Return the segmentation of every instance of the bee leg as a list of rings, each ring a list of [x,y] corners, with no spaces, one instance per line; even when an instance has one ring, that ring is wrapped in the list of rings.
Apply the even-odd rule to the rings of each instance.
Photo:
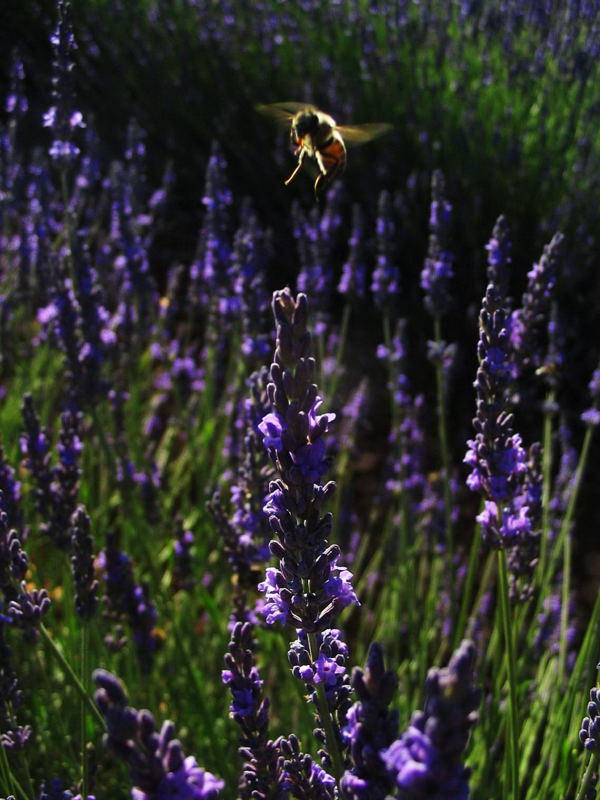
[[[301,150],[297,165],[296,167],[288,179],[284,183],[284,185],[288,185],[295,177],[301,169],[306,152],[305,150]]]
[[[295,177],[300,170],[302,165],[302,161],[300,159],[296,167],[292,173],[286,181],[285,179],[284,185],[288,185]]]
[[[332,181],[332,177],[330,173],[320,173],[317,177],[314,184],[314,191],[315,199],[318,199],[328,188]]]

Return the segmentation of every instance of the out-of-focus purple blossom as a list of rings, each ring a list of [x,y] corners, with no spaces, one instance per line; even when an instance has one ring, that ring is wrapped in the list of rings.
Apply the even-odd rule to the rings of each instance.
[[[333,291],[333,283],[332,256],[336,241],[335,235],[341,224],[340,204],[342,184],[336,183],[328,193],[326,197],[324,208],[321,212],[316,204],[306,216],[298,203],[294,203],[292,210],[293,229],[299,251],[300,267],[297,279],[297,289],[301,292],[310,294],[317,312],[322,313],[328,309]]]
[[[14,49],[12,56],[9,91],[5,100],[5,110],[13,124],[19,118],[26,114],[29,106],[27,98],[24,92],[23,86],[25,78],[25,72],[23,64],[16,49]]]
[[[547,653],[559,654],[560,649],[560,641],[563,634],[561,618],[562,598],[560,589],[556,589],[553,593],[544,598],[542,610],[537,616],[537,630],[533,645],[538,654]],[[567,665],[569,669],[573,668],[577,653],[578,633],[576,625],[572,622],[575,618],[576,604],[573,595],[568,602],[568,619],[571,620],[564,634],[567,640]]]
[[[501,296],[505,296],[507,291],[508,277],[510,273],[511,255],[510,257],[511,245],[509,234],[509,229],[505,217],[501,215],[497,220],[493,229],[492,236],[485,247],[488,252],[487,267],[487,277],[488,283],[492,283],[496,285]]]
[[[353,208],[352,227],[348,245],[348,256],[342,267],[342,271],[337,290],[348,302],[353,303],[364,299],[366,294],[366,266],[362,252],[363,248],[364,224],[363,214],[359,204],[354,204]]]
[[[83,446],[79,435],[82,418],[81,412],[64,411],[61,416],[61,428],[57,445],[58,459],[56,466],[50,467],[47,433],[40,427],[31,396],[25,395],[22,409],[25,426],[25,433],[21,438],[21,450],[25,458],[25,466],[29,469],[36,486],[35,491],[36,507],[43,519],[40,529],[59,549],[68,550],[71,543],[69,529],[71,517],[75,510],[77,503],[79,475],[80,477],[79,459]]]
[[[184,755],[182,745],[175,737],[175,729],[172,722],[165,721],[158,733],[152,713],[146,710],[137,710],[128,706],[128,699],[122,685],[114,675],[103,670],[96,670],[93,675],[96,686],[95,701],[105,721],[107,731],[104,737],[106,746],[127,765],[133,787],[131,793],[132,800],[167,800],[174,797],[183,800],[216,800],[225,782],[198,766],[195,757]]]
[[[535,370],[546,362],[547,340],[547,331],[550,318],[550,309],[552,294],[555,287],[564,235],[557,233],[546,247],[540,260],[528,274],[528,284],[522,299],[521,307],[512,313],[509,326],[512,345],[521,368],[532,366]]]
[[[49,150],[50,157],[59,163],[68,164],[79,155],[79,148],[73,141],[74,132],[85,125],[81,112],[73,108],[73,89],[71,73],[74,67],[73,55],[77,48],[73,32],[70,0],[57,0],[58,25],[51,39],[53,50],[52,83],[52,94],[53,104],[44,116],[44,126],[50,127],[54,140]]]
[[[388,708],[396,691],[398,682],[394,671],[385,669],[382,649],[376,642],[370,646],[364,671],[356,666],[352,673],[352,686],[359,700],[348,710],[345,725],[342,730],[342,736],[348,743],[353,765],[344,775],[341,782],[343,796],[353,800],[382,800],[392,792],[394,784],[379,753],[392,744],[398,733],[398,714]]]
[[[456,343],[449,344],[444,341],[427,341],[427,357],[432,364],[440,366],[445,389],[447,389],[449,379],[456,361],[457,347]]]
[[[417,711],[413,713],[409,726],[391,746],[383,750],[380,755],[393,778],[403,800],[422,800],[426,797],[439,797],[448,800],[467,800],[469,792],[468,785],[469,770],[462,764],[462,755],[465,749],[471,729],[477,718],[477,709],[480,699],[480,692],[473,686],[473,676],[476,656],[473,644],[466,639],[454,653],[447,667],[442,669],[433,668],[429,671],[426,682],[426,697],[424,711]]]
[[[206,170],[205,184],[202,201],[205,211],[195,256],[190,268],[190,281],[189,292],[191,304],[200,310],[206,311],[212,296],[217,295],[227,275],[231,252],[230,227],[230,207],[232,203],[232,196],[226,174],[227,163],[216,140],[212,146]]]
[[[247,603],[253,604],[258,576],[270,554],[268,543],[270,530],[263,511],[264,498],[273,469],[261,441],[261,436],[258,427],[266,412],[268,403],[266,395],[267,371],[263,369],[251,375],[247,382],[249,393],[238,406],[231,435],[237,442],[231,442],[228,455],[235,475],[235,481],[229,485],[229,498],[227,502],[223,499],[221,490],[215,492],[207,506],[215,521],[222,538],[225,555],[235,576],[234,606],[242,613],[241,619],[246,619],[248,614]],[[234,610],[234,621],[240,619]]]
[[[97,592],[98,588],[98,582],[94,576],[93,540],[90,531],[90,520],[83,506],[79,506],[72,515],[70,528],[71,538],[71,548],[72,554],[71,558],[72,570],[75,587],[75,609],[80,619],[87,621],[94,615],[98,602]]]
[[[451,308],[453,303],[450,291],[450,283],[453,277],[453,256],[449,249],[452,208],[446,197],[445,182],[441,171],[435,170],[432,177],[431,190],[432,197],[430,210],[429,227],[430,232],[428,252],[421,275],[421,286],[425,293],[424,303],[428,311],[435,317],[440,317],[448,312]]]
[[[118,536],[114,533],[108,533],[106,539],[106,547],[98,556],[98,566],[102,569],[105,583],[104,614],[116,621],[125,620],[131,628],[136,652],[143,672],[151,672],[155,654],[162,644],[162,639],[156,628],[158,614],[154,605],[149,598],[147,586],[135,584],[132,564],[127,555],[119,549]]]
[[[63,781],[57,778],[49,781],[44,781],[41,785],[35,800],[83,800],[80,793],[76,794],[72,791],[64,787]],[[86,800],[96,800],[95,796],[89,794]]]
[[[247,201],[242,208],[240,226],[234,237],[229,270],[229,278],[234,296],[238,299],[242,330],[242,352],[251,363],[255,362],[262,363],[269,353],[270,345],[266,332],[267,323],[265,311],[268,307],[268,297],[265,286],[265,274],[269,248],[265,233],[259,225],[257,216]]]
[[[190,530],[185,530],[182,521],[178,519],[176,525],[177,525],[176,532],[173,542],[173,562],[172,585],[174,591],[184,590],[185,591],[190,591],[196,583],[196,579],[193,573],[193,566],[192,549],[194,542],[194,533]]]
[[[8,526],[15,528],[20,531],[23,531],[23,514],[20,507],[21,501],[21,482],[15,479],[15,471],[7,461],[2,447],[0,447],[0,510],[6,514]]]
[[[387,190],[383,190],[379,196],[378,207],[378,215],[376,221],[376,244],[377,250],[376,265],[372,276],[371,289],[375,305],[386,314],[393,317],[397,314],[396,310],[400,293],[400,276],[399,269],[396,259],[396,249],[395,245],[396,231],[390,194]]]
[[[596,427],[600,424],[600,365],[595,370],[589,383],[588,389],[592,403],[591,407],[582,413],[581,418],[586,425]]]

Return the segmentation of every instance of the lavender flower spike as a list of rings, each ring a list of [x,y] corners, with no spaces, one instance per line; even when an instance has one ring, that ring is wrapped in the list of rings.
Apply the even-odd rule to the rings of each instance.
[[[428,253],[421,275],[421,286],[425,293],[425,305],[428,311],[435,317],[440,317],[450,310],[452,303],[452,298],[449,291],[449,284],[453,276],[452,262],[453,258],[448,246],[452,208],[445,195],[445,184],[443,176],[440,170],[436,170],[433,174],[432,181],[432,195],[429,225],[430,231]]]
[[[271,553],[279,559],[279,568],[267,568],[266,579],[258,587],[265,595],[265,614],[268,625],[277,621],[295,627],[298,638],[291,645],[289,656],[293,674],[305,683],[318,707],[319,739],[327,741],[329,753],[322,752],[326,764],[332,756],[335,772],[340,776],[343,770],[339,753],[342,743],[339,728],[349,704],[349,681],[345,669],[347,649],[334,623],[337,616],[345,606],[359,603],[351,583],[352,574],[338,563],[340,552],[338,545],[329,545],[327,539],[331,526],[331,513],[322,515],[322,507],[333,492],[335,484],[330,481],[324,486],[317,482],[326,470],[324,435],[334,418],[332,413],[317,414],[322,401],[313,380],[315,361],[310,355],[310,334],[307,330],[307,297],[300,293],[294,301],[289,288],[273,293],[273,307],[277,328],[277,344],[267,392],[272,408],[258,426],[267,449],[280,477],[271,482],[264,509],[276,538],[269,543]]]
[[[590,701],[587,708],[588,714],[583,720],[579,736],[581,742],[586,749],[600,754],[600,689],[595,687],[590,690]]]
[[[480,692],[473,685],[473,675],[476,655],[473,643],[465,639],[454,653],[447,667],[442,669],[432,668],[427,676],[425,710],[414,712],[409,726],[398,740],[380,754],[395,782],[402,800],[422,800],[427,797],[442,800],[467,800],[469,771],[461,762],[462,754],[466,746],[470,731],[477,718],[476,710],[480,700]]]
[[[94,672],[93,677],[97,687],[95,701],[106,722],[105,744],[128,765],[131,780],[134,786],[131,792],[132,800],[215,800],[225,782],[199,767],[194,756],[185,757],[180,743],[175,737],[174,724],[165,720],[160,732],[156,731],[154,718],[149,711],[127,707],[128,699],[120,681],[109,672],[99,669]]]
[[[258,426],[281,478],[271,483],[264,510],[278,539],[270,542],[271,553],[280,559],[280,569],[269,569],[265,580],[258,588],[265,593],[267,622],[281,621],[311,634],[331,628],[333,619],[342,608],[358,601],[350,583],[351,574],[337,563],[340,554],[337,545],[326,545],[331,523],[331,514],[320,515],[321,508],[333,492],[335,484],[329,481],[324,487],[317,483],[326,468],[324,435],[335,414],[317,414],[322,401],[312,380],[315,369],[314,359],[310,355],[310,335],[306,328],[308,299],[302,293],[294,300],[288,288],[274,294],[273,307],[277,325],[277,344],[268,392],[272,410]]]
[[[81,112],[72,108],[73,92],[71,72],[73,68],[73,54],[77,47],[73,34],[71,18],[71,5],[69,0],[58,0],[59,21],[56,30],[51,38],[54,53],[52,82],[53,86],[52,94],[53,104],[44,116],[44,126],[51,129],[54,139],[49,154],[53,160],[63,163],[68,163],[77,157],[80,151],[72,140],[74,130],[85,126]]]
[[[392,744],[398,732],[398,714],[387,709],[397,688],[397,679],[393,670],[385,670],[382,649],[376,642],[370,647],[364,672],[358,668],[353,669],[352,684],[359,699],[349,710],[342,734],[350,743],[350,750],[354,766],[343,775],[341,784],[343,796],[349,800],[382,800],[392,792],[394,784],[380,755],[381,751]]]
[[[507,315],[496,281],[491,281],[487,288],[480,315],[480,334],[477,353],[479,362],[475,384],[476,392],[476,415],[473,421],[476,437],[468,442],[469,448],[464,460],[472,469],[466,481],[469,488],[482,494],[485,500],[484,510],[477,518],[481,525],[483,538],[493,547],[498,549],[524,542],[534,536],[526,496],[525,480],[527,469],[527,455],[520,436],[513,431],[513,416],[510,409],[509,398],[511,375],[512,352],[507,325]]]

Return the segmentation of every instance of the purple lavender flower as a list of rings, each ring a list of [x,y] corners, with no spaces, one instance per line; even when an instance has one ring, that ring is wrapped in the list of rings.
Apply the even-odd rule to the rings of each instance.
[[[9,527],[9,520],[8,515],[4,512],[0,510],[0,587],[7,587],[14,581],[21,581],[25,579],[29,564],[28,556],[22,548],[22,541],[16,529]],[[0,505],[2,498],[0,495]]]
[[[469,448],[464,460],[472,470],[466,481],[469,488],[482,494],[485,501],[484,510],[478,517],[484,539],[493,547],[498,549],[529,541],[534,536],[529,510],[522,497],[527,466],[526,454],[520,436],[513,432],[513,419],[509,405],[509,395],[512,353],[507,326],[506,314],[496,283],[489,283],[480,315],[480,336],[478,346],[479,366],[475,383],[476,393],[476,416],[473,422],[476,434],[474,439],[468,442]]]
[[[93,677],[97,687],[94,700],[105,719],[107,731],[104,738],[108,748],[127,764],[133,787],[131,793],[132,800],[169,800],[176,798],[183,800],[215,800],[225,783],[198,766],[194,756],[185,757],[181,744],[175,737],[175,729],[172,722],[165,721],[159,733],[152,715],[148,710],[137,710],[127,706],[128,700],[123,687],[115,676],[103,670],[95,670]]]
[[[389,315],[394,316],[400,292],[399,281],[399,269],[396,262],[395,243],[396,228],[393,218],[391,199],[389,192],[385,190],[379,195],[378,214],[376,224],[377,254],[376,266],[372,276],[371,289],[376,306]]]
[[[338,292],[346,298],[348,302],[354,302],[364,299],[366,292],[365,286],[366,282],[366,266],[362,255],[364,228],[363,214],[359,205],[354,203],[351,234],[348,243],[348,256],[343,266],[339,283],[337,288]]]
[[[488,283],[492,283],[497,286],[501,296],[505,296],[506,292],[509,273],[511,243],[509,237],[509,230],[505,217],[501,215],[497,220],[493,229],[492,236],[485,248],[488,252],[487,275]]]
[[[205,213],[200,233],[195,257],[190,269],[190,298],[204,312],[208,307],[211,295],[216,294],[221,286],[227,273],[231,253],[230,230],[230,207],[232,203],[232,196],[226,174],[227,163],[216,140],[212,145],[211,153],[206,170],[205,185],[202,200],[205,209]]]
[[[452,263],[454,258],[449,250],[450,229],[452,208],[446,198],[445,189],[445,182],[441,171],[437,170],[433,172],[431,190],[432,195],[429,224],[430,232],[428,253],[421,275],[421,286],[425,293],[425,305],[428,311],[435,317],[440,317],[448,312],[452,305],[452,298],[449,291],[449,285],[453,275]]]
[[[93,539],[90,534],[90,520],[83,506],[79,506],[72,515],[70,528],[71,538],[71,548],[72,554],[71,558],[72,570],[75,587],[75,610],[81,620],[89,620],[95,612],[98,601],[97,593],[98,583],[94,576]]]
[[[118,621],[122,619],[126,620],[131,628],[136,650],[142,671],[149,672],[152,668],[155,654],[162,644],[162,640],[156,628],[158,614],[154,605],[150,600],[147,586],[135,584],[131,561],[125,553],[119,549],[118,535],[113,532],[107,534],[105,548],[100,554],[98,560],[100,567],[104,569],[104,577],[106,585],[105,606],[105,614]]]
[[[528,286],[523,296],[521,308],[513,312],[510,321],[510,337],[517,358],[521,367],[539,368],[544,364],[547,345],[543,337],[547,335],[550,313],[550,304],[557,277],[560,257],[564,236],[558,232],[545,247],[540,261],[536,263],[528,274]]]
[[[69,530],[70,520],[77,504],[78,486],[80,471],[78,462],[83,447],[79,434],[82,418],[81,412],[64,411],[61,417],[61,427],[57,449],[59,458],[57,466],[50,467],[48,438],[45,429],[41,428],[30,395],[25,395],[22,410],[26,433],[21,438],[21,450],[25,457],[25,464],[31,473],[36,485],[34,494],[38,511],[44,520],[40,526],[41,532],[49,537],[56,547],[65,550],[69,549],[71,542]]]
[[[326,543],[332,522],[330,514],[322,515],[321,509],[334,490],[332,481],[323,486],[318,483],[326,468],[324,435],[335,415],[317,413],[322,401],[312,380],[316,364],[310,354],[310,334],[307,329],[307,298],[302,293],[294,300],[289,288],[273,293],[273,309],[277,326],[277,344],[268,387],[271,410],[258,426],[270,455],[281,477],[271,483],[264,508],[276,538],[270,542],[271,553],[279,560],[279,568],[268,568],[265,580],[258,587],[265,595],[264,609],[268,625],[276,621],[293,626],[297,630],[299,646],[289,649],[294,674],[313,688],[319,683],[324,683],[329,712],[345,713],[348,703],[348,679],[344,669],[338,671],[332,662],[343,668],[345,660],[344,648],[334,627],[334,620],[343,608],[358,601],[351,584],[351,573],[338,563],[340,547]]]
[[[399,796],[405,800],[424,800],[430,796],[446,800],[467,800],[469,771],[461,762],[462,754],[466,746],[470,731],[477,718],[476,710],[480,700],[480,692],[472,686],[476,653],[472,643],[465,640],[454,653],[447,667],[442,669],[432,668],[427,676],[425,710],[414,712],[409,726],[391,746],[383,750],[380,754],[399,791]]]
[[[334,778],[330,775],[309,756],[301,753],[299,740],[293,734],[286,738],[281,737],[276,743],[281,753],[279,760],[278,768],[281,774],[281,788],[299,800],[334,800],[337,796],[336,783]]]
[[[186,530],[180,518],[177,521],[176,533],[173,542],[173,562],[172,585],[174,591],[184,590],[189,591],[193,588],[196,582],[193,572],[193,566],[192,549],[194,542],[194,533],[190,530]]]
[[[20,507],[21,501],[21,482],[15,479],[15,471],[9,464],[6,458],[2,447],[0,447],[0,510],[6,514],[8,526],[15,528],[20,531],[23,531],[23,514]]]
[[[347,585],[347,571],[336,565],[339,548],[327,545],[326,537],[331,525],[330,515],[320,517],[320,509],[334,490],[332,481],[323,486],[316,483],[326,470],[324,435],[334,417],[331,413],[317,414],[322,401],[315,385],[310,383],[316,363],[309,355],[310,335],[306,329],[307,305],[306,296],[301,294],[294,300],[288,289],[274,293],[273,307],[277,324],[277,346],[268,389],[272,408],[259,425],[265,444],[282,478],[271,483],[264,508],[278,539],[271,542],[271,552],[282,560],[280,569],[270,570],[266,582],[260,586],[267,596],[267,609],[277,609],[278,617],[286,607],[285,622],[312,633],[327,628],[336,612],[351,602],[357,602]]]
[[[74,792],[64,787],[63,781],[57,778],[49,781],[45,781],[41,784],[39,792],[36,796],[36,800],[82,800],[81,794],[74,794]],[[95,800],[95,796],[88,795],[86,800]]]
[[[54,53],[52,83],[53,104],[44,116],[44,126],[51,128],[54,140],[49,150],[50,157],[60,163],[67,164],[77,157],[79,149],[73,141],[73,134],[76,129],[85,126],[81,112],[73,109],[73,90],[71,73],[74,67],[73,56],[76,46],[72,28],[71,7],[69,0],[58,0],[57,6],[59,19],[56,30],[51,38]]]
[[[587,750],[600,754],[600,690],[595,687],[590,690],[590,701],[587,708],[588,714],[583,720],[581,729],[579,733],[579,738],[581,742]]]
[[[22,580],[19,593],[14,593],[8,603],[7,610],[8,617],[15,626],[23,630],[25,637],[30,641],[36,641],[39,635],[37,628],[42,618],[50,610],[51,602],[46,589],[28,589],[26,583]]]
[[[257,215],[246,202],[241,213],[241,224],[234,237],[230,266],[228,272],[234,296],[238,298],[242,328],[242,352],[246,358],[262,363],[268,354],[270,346],[265,332],[266,328],[265,310],[267,306],[267,295],[264,278],[269,248],[265,232],[260,228]]]
[[[341,784],[343,796],[352,800],[383,800],[393,789],[394,784],[379,753],[392,744],[398,734],[398,714],[388,709],[397,687],[397,679],[393,670],[385,670],[382,648],[375,642],[370,647],[364,671],[355,667],[352,674],[352,685],[359,699],[348,711],[342,735],[349,744],[353,765],[343,776]]]
[[[238,406],[238,411],[234,418],[228,455],[235,475],[235,482],[229,486],[229,502],[224,501],[221,490],[215,492],[207,506],[214,519],[223,541],[224,551],[235,577],[234,606],[233,621],[249,619],[254,615],[247,606],[255,604],[252,597],[256,590],[257,579],[269,558],[269,524],[263,512],[264,499],[273,468],[263,447],[258,427],[265,414],[268,402],[266,397],[267,369],[263,369],[251,375],[247,382],[250,393]]]
[[[262,681],[255,663],[254,654],[256,644],[254,640],[254,629],[253,624],[237,622],[234,626],[225,659],[225,668],[222,672],[222,680],[229,688],[232,698],[230,714],[239,726],[241,731],[239,752],[244,761],[238,789],[240,798],[276,798],[283,795],[279,787],[280,776],[278,770],[278,749],[268,737],[269,711],[269,699],[262,694]]]
[[[594,372],[590,381],[588,389],[592,403],[591,407],[582,413],[581,418],[586,425],[597,427],[600,423],[600,366],[598,366]]]
[[[340,204],[341,196],[341,184],[337,183],[326,196],[324,208],[321,213],[317,205],[313,206],[309,214],[305,215],[298,203],[294,204],[292,210],[293,228],[298,247],[300,262],[300,268],[297,280],[297,287],[300,292],[310,291],[316,309],[322,313],[328,309],[333,289],[331,264],[333,251],[336,242],[335,235],[341,224]]]
[[[0,602],[0,745],[8,750],[15,749],[20,749],[25,746],[31,735],[31,727],[19,725],[16,718],[16,713],[22,702],[22,692],[18,678],[12,664],[12,653],[5,636],[7,624],[10,620],[6,615],[2,604]]]

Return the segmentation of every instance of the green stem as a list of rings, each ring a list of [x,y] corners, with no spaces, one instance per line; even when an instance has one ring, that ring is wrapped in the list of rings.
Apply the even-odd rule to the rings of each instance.
[[[327,700],[323,683],[320,683],[316,685],[317,704],[320,720],[324,730],[329,755],[331,759],[333,775],[339,784],[344,771],[343,763],[341,757]],[[318,657],[319,648],[317,642],[316,634],[310,632],[308,636],[309,652],[311,660],[314,663]]]
[[[560,632],[560,638],[558,672],[558,681],[559,687],[563,687],[566,673],[567,645],[567,628],[569,620],[569,602],[571,575],[571,557],[572,551],[571,542],[571,538],[568,534],[564,537],[563,556],[562,592],[561,601]]]
[[[587,796],[587,790],[591,782],[593,776],[598,767],[599,757],[599,753],[593,753],[589,761],[578,792],[576,796],[575,800],[584,800]]]
[[[26,800],[33,800],[34,795],[26,792],[10,768],[5,748],[0,745],[0,774],[2,777],[7,793],[11,790],[16,797]]]
[[[80,700],[80,736],[81,758],[81,795],[83,800],[87,800],[88,794],[88,762],[86,746],[86,724],[87,720],[86,705],[82,697]],[[82,621],[80,645],[81,651],[81,660],[80,669],[81,683],[84,688],[88,679],[89,633],[89,629],[87,621]]]
[[[34,798],[36,794],[32,781],[29,768],[29,764],[22,749],[18,750],[18,758],[20,762],[21,768],[26,780],[26,786],[28,787],[28,791],[27,796],[33,798]]]
[[[506,664],[509,688],[509,710],[510,716],[508,750],[508,758],[510,763],[511,781],[511,793],[514,800],[518,800],[519,796],[518,746],[519,734],[519,727],[517,701],[517,686],[514,641],[510,612],[508,570],[507,559],[505,550],[498,550],[499,595],[500,607],[506,652]]]
[[[453,643],[453,651],[458,645],[460,640],[464,634],[464,630],[475,579],[475,571],[477,567],[481,538],[477,529],[473,531],[473,539],[470,550],[467,573],[464,587],[462,593],[462,598],[459,613],[458,620],[454,630]]]
[[[550,533],[550,503],[552,488],[552,480],[551,476],[552,466],[552,445],[553,411],[548,411],[544,416],[542,462],[543,487],[542,492],[542,533],[540,545],[540,560],[537,572],[539,582],[543,581],[545,573],[548,555],[548,540]],[[549,409],[553,408],[555,401],[555,395],[552,390],[546,397],[545,408]]]
[[[351,312],[351,305],[347,302],[344,308],[341,324],[339,341],[336,353],[335,362],[338,368],[333,370],[331,384],[328,390],[328,395],[331,401],[334,401],[340,374],[339,368],[342,363],[345,349],[347,334]]]
[[[438,360],[435,365],[437,401],[438,435],[440,447],[440,451],[444,505],[444,518],[448,549],[448,571],[450,578],[450,600],[451,615],[452,619],[455,600],[455,586],[453,578],[454,572],[452,566],[454,551],[454,540],[452,526],[452,501],[450,489],[450,462],[446,418],[446,402],[443,369],[442,365]],[[434,337],[439,349],[442,343],[441,332],[441,322],[438,315],[434,319]]]
[[[40,623],[39,629],[51,652],[64,671],[72,686],[100,725],[104,729],[105,725],[103,717],[71,666],[53,639],[43,623]]]
[[[536,609],[536,615],[541,607],[543,600],[547,595],[551,579],[557,567],[559,556],[564,553],[564,541],[569,531],[583,476],[595,427],[590,425],[586,429],[581,451],[565,513],[551,553],[549,557],[548,569],[543,577],[542,587],[538,595],[538,601]]]

